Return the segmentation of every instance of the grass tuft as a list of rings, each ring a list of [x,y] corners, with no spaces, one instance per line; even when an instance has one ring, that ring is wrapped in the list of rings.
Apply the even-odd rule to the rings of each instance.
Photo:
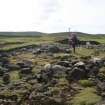
[[[101,101],[101,97],[96,94],[96,89],[92,88],[85,88],[85,89],[80,91],[80,93],[76,94],[72,101],[72,105],[94,105],[100,101]]]

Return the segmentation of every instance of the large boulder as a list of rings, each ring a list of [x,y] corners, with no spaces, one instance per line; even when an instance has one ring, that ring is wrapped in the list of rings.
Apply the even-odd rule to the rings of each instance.
[[[82,69],[85,69],[85,63],[81,61],[79,63],[78,61],[75,65],[74,63],[74,66]]]
[[[75,67],[70,71],[68,72],[68,76],[67,77],[69,81],[76,80],[78,80],[86,78],[86,71],[84,69],[76,67]]]
[[[48,46],[48,52],[56,53],[60,52],[60,48],[54,45],[50,46]]]
[[[46,83],[51,82],[52,79],[55,78],[59,78],[63,76],[64,78],[66,75],[66,68],[62,66],[58,65],[55,65],[47,64],[45,65],[43,70],[40,71],[42,72],[39,72],[36,76],[36,77],[38,81],[38,82],[42,82]]]
[[[59,65],[53,65],[52,68],[54,78],[55,77],[59,77],[57,78],[62,77],[66,76],[66,70],[68,70],[64,67]]]

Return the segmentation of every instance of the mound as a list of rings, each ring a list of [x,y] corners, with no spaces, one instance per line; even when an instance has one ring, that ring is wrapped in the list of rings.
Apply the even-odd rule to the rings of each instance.
[[[96,41],[86,41],[80,40],[79,43],[81,45],[86,45],[87,42],[90,42],[91,45],[99,45],[100,43]],[[57,41],[59,43],[64,44],[68,44],[69,40],[68,42],[68,39],[65,39]]]

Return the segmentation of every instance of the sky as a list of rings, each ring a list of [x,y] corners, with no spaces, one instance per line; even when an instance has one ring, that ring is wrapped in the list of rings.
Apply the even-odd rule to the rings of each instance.
[[[71,31],[76,31],[88,33],[93,33],[97,34],[101,33],[105,33],[105,0],[0,0],[0,31],[37,31],[49,33],[58,32],[67,32],[69,27],[71,28]]]

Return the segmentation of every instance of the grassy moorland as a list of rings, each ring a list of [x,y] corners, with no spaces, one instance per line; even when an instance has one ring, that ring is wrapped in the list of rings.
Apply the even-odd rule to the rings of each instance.
[[[88,49],[84,47],[81,47],[76,49],[76,53],[66,53],[64,52],[52,53],[48,49],[49,53],[33,53],[33,49],[29,52],[28,49],[22,51],[20,50],[16,50],[14,55],[14,51],[9,53],[9,52],[6,54],[11,54],[7,57],[6,58],[4,53],[4,57],[0,57],[2,63],[1,64],[3,63],[3,67],[0,68],[2,74],[3,69],[4,70],[5,70],[6,74],[4,72],[3,76],[0,76],[0,95],[2,100],[2,96],[6,101],[3,102],[5,103],[12,100],[16,103],[18,103],[15,105],[69,105],[97,105],[95,104],[101,101],[102,101],[102,97],[98,94],[102,94],[97,89],[97,84],[95,84],[93,80],[97,78],[93,75],[88,77],[88,73],[87,73],[85,78],[82,78],[82,75],[85,75],[84,72],[85,69],[82,70],[78,68],[80,77],[80,79],[76,81],[74,77],[74,82],[71,81],[72,75],[67,71],[71,70],[76,73],[75,71],[76,71],[74,63],[76,61],[80,63],[82,63],[78,61],[83,61],[83,63],[86,58],[86,61],[92,59],[89,57],[100,57],[105,58],[105,51],[102,52],[95,49]],[[0,50],[4,50],[7,51],[26,46],[47,43],[47,44],[51,43],[55,44],[56,42],[60,40],[67,39],[68,37],[68,33],[53,33],[55,34],[50,34],[38,36],[0,36]],[[97,41],[103,44],[105,44],[105,36],[103,35],[92,35],[81,33],[77,33],[80,40],[90,40]],[[99,71],[98,75],[103,78],[105,78],[105,65],[104,67],[102,62],[102,67],[99,66],[98,71]],[[61,68],[61,66],[57,63],[61,63],[61,61],[64,61],[65,67]],[[54,69],[55,73],[51,72],[49,72],[49,64],[51,64],[51,70]],[[93,65],[91,66],[96,67],[88,70],[90,74],[92,69],[96,69],[97,66]],[[10,76],[10,78],[7,78],[6,81],[3,79],[5,75]],[[87,66],[89,62],[89,67],[92,63],[88,61],[87,65],[82,64],[87,68]],[[66,45],[60,44],[59,43],[60,47],[64,47]],[[9,63],[5,64],[4,60],[9,61]],[[23,65],[23,67],[19,66],[19,63]],[[26,71],[31,71],[31,73],[26,73]],[[14,100],[14,95],[18,99]],[[8,79],[9,83],[5,84]],[[10,70],[6,72],[6,68]],[[50,73],[50,76],[45,75]],[[72,65],[68,66],[68,63]],[[76,76],[77,78],[78,76],[78,72]],[[34,103],[32,104],[28,103],[30,102]],[[5,104],[7,105],[11,105],[13,104]],[[28,63],[28,68],[27,65],[27,61]],[[24,64],[26,65],[24,68]],[[44,65],[48,65],[47,67]],[[66,70],[67,72],[64,71]]]
[[[68,38],[69,34],[70,33],[66,33],[67,32],[63,33],[58,33],[50,34],[33,36],[12,36],[14,35],[10,36],[0,36],[0,50],[9,50],[20,47],[24,46],[37,44],[48,43],[54,43],[59,40],[61,40],[67,38]],[[105,43],[105,36],[103,35],[93,35],[82,33],[77,33],[78,36],[80,40],[87,40],[85,41],[90,40],[97,41],[103,44]]]

